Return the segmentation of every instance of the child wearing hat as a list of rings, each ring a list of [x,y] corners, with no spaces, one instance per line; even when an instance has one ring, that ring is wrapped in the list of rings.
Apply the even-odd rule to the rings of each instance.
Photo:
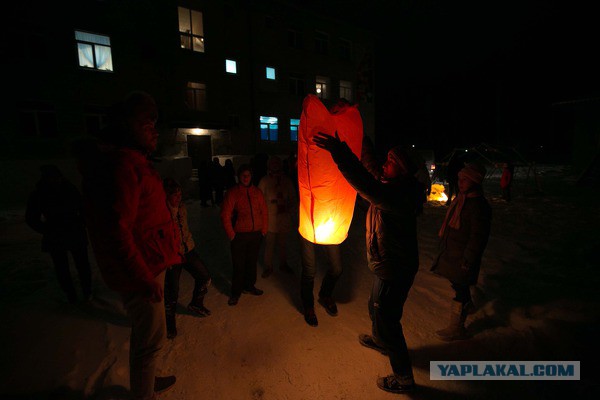
[[[440,250],[431,270],[449,280],[455,292],[455,297],[451,303],[449,323],[447,327],[436,332],[438,338],[445,341],[459,340],[468,338],[464,324],[472,304],[470,292],[470,286],[475,285],[478,279],[482,256],[488,241],[490,230],[492,214],[489,204],[484,196],[482,185],[486,172],[484,167],[475,163],[469,163],[458,172],[458,184],[459,192],[455,200],[451,203],[441,228],[438,234],[440,238]]]

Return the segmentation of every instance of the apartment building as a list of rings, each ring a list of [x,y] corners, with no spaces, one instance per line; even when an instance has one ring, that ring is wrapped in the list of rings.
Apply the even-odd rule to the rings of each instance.
[[[105,122],[109,106],[132,90],[145,90],[156,98],[160,109],[159,128],[161,134],[159,156],[166,158],[191,157],[194,165],[215,156],[266,154],[288,154],[295,151],[302,101],[308,92],[317,94],[327,106],[342,97],[358,104],[363,117],[365,134],[374,135],[372,32],[297,1],[187,0],[140,1],[86,0],[67,5],[40,1],[12,5],[8,14],[13,21],[8,28],[8,78],[13,83],[8,88],[8,115],[0,121],[5,152],[9,157],[40,158],[68,157],[69,146],[73,140],[98,133]]]

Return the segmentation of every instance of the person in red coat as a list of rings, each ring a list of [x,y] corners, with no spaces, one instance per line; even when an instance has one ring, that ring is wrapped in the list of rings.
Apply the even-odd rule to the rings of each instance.
[[[183,262],[178,252],[180,240],[165,201],[166,197],[161,178],[148,157],[157,148],[158,132],[156,128],[157,108],[155,101],[148,93],[135,92],[113,106],[110,115],[110,124],[102,133],[100,144],[81,154],[79,166],[83,178],[82,184],[84,203],[84,213],[88,228],[90,241],[101,273],[108,287],[119,293],[132,325],[130,344],[130,382],[133,399],[155,399],[157,393],[175,384],[175,376],[156,378],[157,361],[166,337],[165,311],[162,303],[164,286],[165,271],[169,266]]]
[[[252,173],[250,165],[244,164],[238,168],[238,185],[228,190],[222,204],[221,215],[222,222],[228,238],[231,242],[231,249],[233,268],[231,295],[228,302],[230,306],[236,305],[242,292],[254,295],[262,295],[263,291],[255,287],[257,276],[257,264],[262,238],[266,235],[268,227],[268,214],[266,202],[262,192],[256,187],[252,185]]]

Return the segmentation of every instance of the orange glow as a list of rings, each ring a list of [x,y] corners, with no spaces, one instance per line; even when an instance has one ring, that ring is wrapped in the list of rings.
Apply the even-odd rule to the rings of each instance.
[[[362,119],[356,106],[346,105],[339,108],[332,114],[315,95],[308,95],[304,100],[298,138],[298,176],[300,203],[299,218],[299,232],[306,240],[319,244],[339,244],[345,240],[353,216],[356,192],[348,183],[339,171],[329,152],[317,147],[311,139],[319,132],[334,135],[336,130],[342,141],[346,142],[354,154],[360,157],[363,133]]]
[[[445,189],[443,185],[441,184],[432,184],[431,189],[431,191],[428,197],[428,201],[436,201],[445,202],[449,199],[445,193]]]

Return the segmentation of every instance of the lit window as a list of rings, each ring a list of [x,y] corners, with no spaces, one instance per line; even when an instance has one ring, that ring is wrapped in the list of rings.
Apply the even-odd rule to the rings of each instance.
[[[205,52],[203,26],[203,17],[201,12],[182,7],[178,7],[180,42],[181,49],[182,48],[199,52]]]
[[[226,60],[226,72],[233,74],[237,74],[237,65],[236,61],[230,60]]]
[[[75,37],[77,44],[79,63],[80,67],[106,71],[113,71],[113,66],[110,43],[110,38],[107,36],[83,32],[79,31],[75,31]]]
[[[275,68],[270,67],[266,67],[266,78],[270,80],[275,80],[276,78],[276,73]]]
[[[316,76],[316,84],[315,91],[317,96],[321,99],[326,99],[329,97],[328,94],[329,78],[324,77],[320,76]]]
[[[186,90],[186,103],[189,108],[194,109],[200,111],[206,111],[206,84],[202,83],[192,82],[188,82]]]
[[[290,119],[290,140],[293,141],[297,141],[298,139],[298,131],[300,123],[300,119]]]
[[[345,99],[349,101],[353,101],[352,84],[351,82],[347,81],[340,80],[340,92],[339,97]]]
[[[277,117],[265,116],[260,116],[260,130],[261,140],[266,141],[278,141],[278,121]]]

